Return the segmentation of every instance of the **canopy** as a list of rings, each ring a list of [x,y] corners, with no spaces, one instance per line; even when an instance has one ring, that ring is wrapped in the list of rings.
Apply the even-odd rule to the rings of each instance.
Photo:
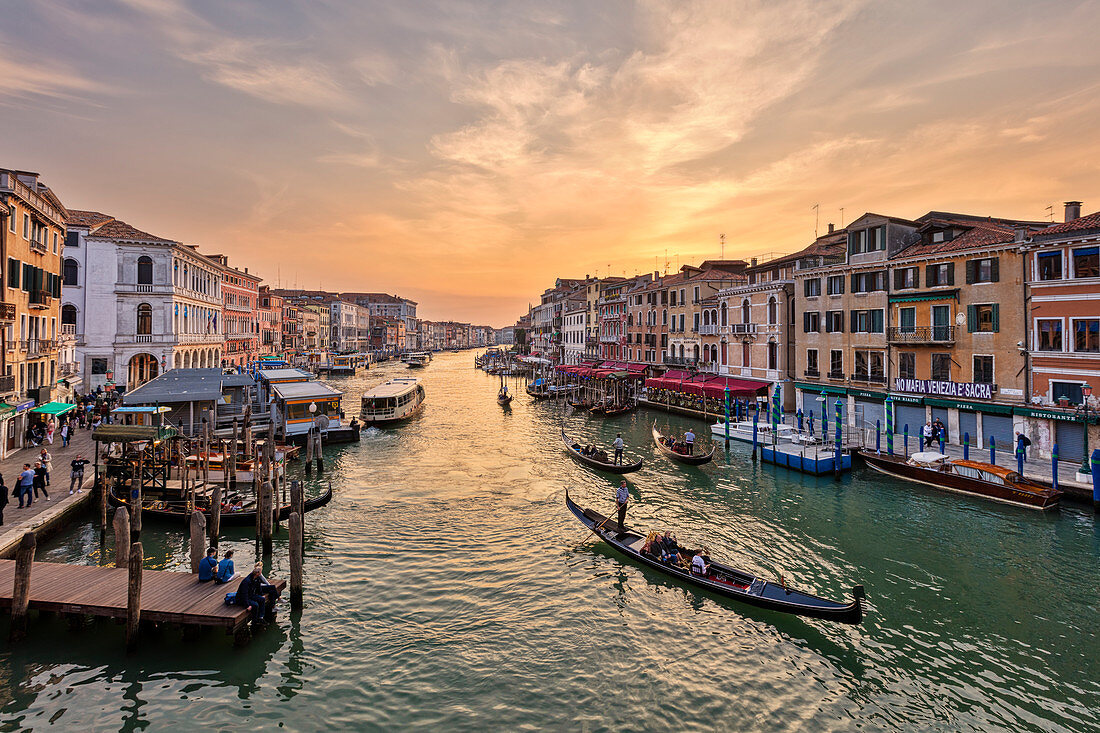
[[[128,406],[126,407],[119,407],[112,410],[112,414],[139,414],[162,413],[171,412],[171,408],[164,406],[157,407],[155,406]]]
[[[33,408],[30,412],[35,413],[49,414],[55,416],[60,416],[76,408],[76,404],[58,402],[50,402]]]
[[[102,442],[123,442],[123,443],[165,439],[175,437],[178,433],[176,429],[171,427],[164,427],[112,424],[114,425],[102,425],[93,431],[92,436],[94,440]]]
[[[766,382],[726,377],[710,377],[704,384],[704,392],[708,397],[724,398],[726,386],[728,386],[731,397],[754,397],[762,390],[767,390],[770,385]]]

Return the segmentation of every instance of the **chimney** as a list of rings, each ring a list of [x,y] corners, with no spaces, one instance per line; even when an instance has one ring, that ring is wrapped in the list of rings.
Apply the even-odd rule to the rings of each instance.
[[[754,257],[750,259],[750,267],[754,267],[757,266],[758,260],[756,257]]]
[[[1065,204],[1065,223],[1081,217],[1081,212],[1082,202],[1078,201],[1067,201]]]
[[[834,224],[830,222],[828,225],[828,234],[833,234],[834,232]]]

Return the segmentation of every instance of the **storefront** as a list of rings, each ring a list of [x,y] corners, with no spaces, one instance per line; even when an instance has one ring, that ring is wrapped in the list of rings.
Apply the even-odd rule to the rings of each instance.
[[[910,395],[892,393],[890,395],[895,417],[895,433],[903,434],[907,425],[910,437],[920,435],[921,428],[927,421],[927,411],[922,397]]]
[[[1043,457],[1051,457],[1053,446],[1057,443],[1059,459],[1072,462],[1081,462],[1085,456],[1086,445],[1091,448],[1100,447],[1100,442],[1096,441],[1098,416],[1094,411],[1089,416],[1089,440],[1086,442],[1086,432],[1081,413],[1071,409],[1018,407],[1014,413],[1023,420],[1024,431]]]
[[[850,389],[849,394],[853,401],[853,407],[857,425],[871,430],[877,426],[881,429],[885,429],[886,419],[884,402],[886,394],[864,390]]]
[[[960,446],[967,435],[971,447],[988,448],[991,439],[996,441],[996,446],[1010,449],[1014,445],[1015,431],[1013,416],[1013,406],[992,401],[992,385],[977,383],[961,383],[911,379],[895,379],[895,387],[899,392],[892,395],[895,400],[921,399],[923,404],[919,412],[907,404],[905,411],[906,419],[914,420],[921,427],[929,420],[942,422],[947,431],[947,443]],[[919,429],[910,424],[910,434],[919,434]]]
[[[795,382],[795,387],[797,394],[797,404],[807,419],[812,415],[815,420],[820,420],[824,408],[828,411],[830,422],[835,414],[835,402],[839,397],[847,414],[847,401],[848,389],[841,387]]]

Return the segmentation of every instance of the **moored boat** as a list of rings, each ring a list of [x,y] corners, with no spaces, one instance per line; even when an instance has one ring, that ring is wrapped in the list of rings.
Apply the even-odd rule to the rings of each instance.
[[[758,422],[756,428],[756,440],[759,445],[803,444],[811,442],[810,436],[802,436],[795,427],[780,423],[774,433],[774,443],[772,425],[766,422]],[[749,443],[753,442],[753,426],[751,421],[731,421],[729,428],[729,439]],[[720,421],[711,425],[711,434],[716,437],[724,439],[726,435],[726,424]]]
[[[893,476],[930,485],[944,490],[981,497],[1004,503],[1043,510],[1056,507],[1063,493],[1031,481],[1009,468],[972,460],[954,459],[937,452],[918,452],[907,457],[882,454],[862,448],[858,453],[871,468]]]
[[[834,601],[794,589],[781,583],[764,580],[753,574],[711,561],[705,575],[669,562],[664,562],[645,548],[646,536],[628,527],[619,527],[616,521],[589,508],[583,508],[572,501],[567,492],[565,501],[568,508],[577,518],[603,540],[625,555],[665,574],[677,579],[749,605],[780,612],[850,624],[858,624],[862,622],[864,592],[863,585],[853,586],[853,600],[848,603]],[[677,546],[677,551],[686,552],[686,548]]]
[[[182,525],[192,513],[186,501],[156,500],[144,500],[142,504],[142,518],[176,522]],[[246,502],[232,502],[235,497],[231,494],[220,514],[220,526],[255,526],[257,510],[253,498]],[[304,500],[304,509],[307,513],[328,504],[332,498],[332,486],[319,496]],[[128,506],[128,497],[119,497],[113,490],[106,496],[113,507]],[[288,503],[279,507],[279,521],[286,521],[291,514],[292,506]],[[211,516],[209,502],[204,503],[197,501],[195,509],[202,512],[209,522]]]
[[[397,423],[415,416],[422,408],[426,397],[424,388],[416,378],[395,378],[369,390],[362,396],[361,411],[362,427],[381,426]]]
[[[579,444],[567,437],[562,427],[561,432],[561,438],[566,450],[573,459],[583,464],[601,471],[616,474],[622,474],[634,472],[640,470],[643,464],[643,459],[639,458],[636,462],[623,464],[616,464],[608,456],[607,452],[601,450],[595,455],[587,455],[583,453]]]
[[[701,465],[710,462],[713,458],[716,448],[712,446],[710,452],[703,454],[691,454],[674,449],[675,443],[671,438],[667,438],[659,432],[654,424],[652,431],[653,440],[659,452],[671,459],[678,462],[689,465]]]

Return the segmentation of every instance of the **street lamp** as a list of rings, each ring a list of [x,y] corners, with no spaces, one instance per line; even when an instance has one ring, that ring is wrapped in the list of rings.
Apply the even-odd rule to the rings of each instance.
[[[1089,458],[1088,435],[1088,405],[1092,390],[1091,386],[1086,382],[1082,387],[1083,398],[1082,403],[1083,426],[1084,438],[1084,453],[1079,473],[1086,475],[1091,475],[1091,470]]]

